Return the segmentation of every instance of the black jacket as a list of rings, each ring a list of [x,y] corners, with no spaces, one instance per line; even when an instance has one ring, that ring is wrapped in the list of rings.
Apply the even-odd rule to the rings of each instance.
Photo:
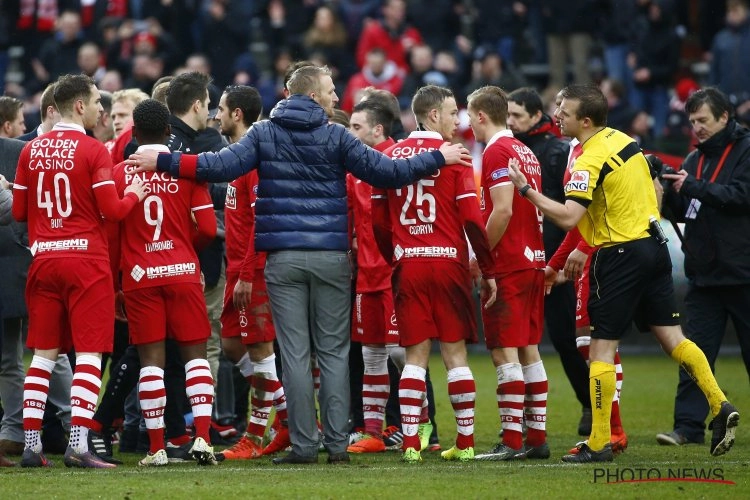
[[[731,120],[725,129],[701,144],[684,160],[682,167],[689,173],[679,194],[671,189],[665,189],[664,206],[666,216],[678,222],[685,222],[684,240],[685,266],[686,276],[697,286],[713,286],[750,284],[750,131]],[[709,181],[716,171],[719,161],[730,142],[732,147],[714,182]],[[697,200],[700,204],[695,217],[685,217],[691,207],[691,200]],[[704,156],[701,179],[695,178],[700,160]]]
[[[179,151],[191,154],[220,150],[225,144],[219,132],[211,127],[198,132],[172,114],[170,118],[171,133],[167,145],[171,151]],[[198,254],[201,270],[204,275],[206,286],[213,287],[219,282],[224,251],[223,239],[218,237]],[[217,218],[217,223],[220,229],[219,234],[223,234],[223,212],[227,186],[226,183],[209,184],[209,188]]]
[[[525,133],[516,135],[516,138],[530,148],[539,161],[542,169],[542,193],[553,200],[564,203],[565,199],[563,180],[567,163],[569,148],[569,141],[557,137],[552,131],[552,121],[547,115],[543,115],[542,119],[536,126]],[[550,221],[545,218],[543,224],[543,238],[546,256],[550,259],[559,246],[565,236],[566,232]]]

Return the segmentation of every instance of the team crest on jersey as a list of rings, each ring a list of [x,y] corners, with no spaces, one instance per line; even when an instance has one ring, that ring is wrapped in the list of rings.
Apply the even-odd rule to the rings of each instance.
[[[504,177],[508,177],[508,175],[509,171],[507,167],[503,167],[505,168],[501,168],[494,171],[490,174],[490,178],[494,181]]]
[[[580,192],[584,193],[588,192],[589,187],[590,173],[587,171],[574,171],[571,176],[570,181],[566,184],[565,191],[566,193],[575,192]]]
[[[424,143],[424,140],[420,139],[418,140],[417,141],[417,145],[420,146]]]

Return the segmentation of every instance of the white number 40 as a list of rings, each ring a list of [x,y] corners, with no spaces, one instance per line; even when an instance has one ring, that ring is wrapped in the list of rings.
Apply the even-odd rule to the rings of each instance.
[[[64,173],[60,172],[56,173],[53,178],[54,202],[52,199],[52,194],[50,190],[45,190],[43,184],[45,172],[40,172],[38,177],[37,194],[37,204],[39,208],[46,209],[48,218],[53,218],[53,210],[55,208],[60,217],[68,217],[72,212],[71,194],[69,177]]]

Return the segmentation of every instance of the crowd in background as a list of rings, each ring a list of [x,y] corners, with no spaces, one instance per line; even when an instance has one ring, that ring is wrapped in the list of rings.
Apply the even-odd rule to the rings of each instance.
[[[307,59],[329,66],[342,99],[341,108],[350,113],[358,91],[370,85],[394,92],[405,110],[416,88],[430,83],[451,87],[460,102],[472,91],[489,83],[511,91],[526,84],[537,87],[548,102],[566,82],[584,83],[605,80],[613,109],[611,125],[632,135],[647,146],[681,154],[687,151],[689,128],[676,111],[698,83],[715,85],[732,97],[741,117],[746,114],[750,97],[750,82],[743,72],[750,60],[748,10],[746,0],[726,2],[654,0],[357,0],[24,0],[3,3],[0,36],[0,91],[23,100],[27,130],[37,126],[40,92],[61,74],[83,72],[93,77],[100,89],[112,92],[125,88],[138,88],[148,93],[161,76],[187,71],[208,72],[219,89],[231,83],[251,85],[260,90],[266,115],[282,97],[283,74],[291,60]]]

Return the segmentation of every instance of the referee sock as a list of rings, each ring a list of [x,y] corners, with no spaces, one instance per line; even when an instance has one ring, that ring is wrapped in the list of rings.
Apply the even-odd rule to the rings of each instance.
[[[24,381],[23,406],[23,423],[25,442],[25,447],[36,453],[42,452],[41,433],[42,423],[48,395],[50,378],[56,362],[34,354]]]
[[[71,427],[69,444],[77,453],[84,453],[88,451],[88,432],[97,404],[101,383],[101,359],[94,355],[85,354],[76,356],[76,364],[71,387]]]
[[[474,446],[474,425],[476,390],[475,382],[472,372],[468,366],[454,368],[448,371],[447,376],[449,398],[454,411],[457,427],[456,447],[459,449],[465,449]]]
[[[138,391],[141,410],[149,437],[150,445],[149,451],[153,454],[164,448],[164,437],[165,427],[164,416],[167,397],[164,382],[164,370],[155,366],[146,366],[141,368],[139,376]]]
[[[594,451],[600,451],[610,442],[611,438],[610,420],[611,416],[612,401],[615,391],[616,384],[615,365],[598,361],[593,361],[590,365],[590,395],[592,407],[592,431],[588,441],[588,446]]]
[[[426,370],[418,366],[408,364],[404,367],[399,384],[399,400],[400,406],[403,437],[402,449],[413,448],[420,451],[421,446],[418,432],[423,403],[426,398]]]
[[[707,398],[713,417],[719,413],[722,402],[727,400],[725,395],[718,385],[703,351],[693,342],[689,339],[685,339],[672,351],[671,356],[691,377],[696,383]]]
[[[194,418],[195,433],[196,437],[200,437],[210,444],[209,430],[211,421],[213,400],[214,396],[213,378],[211,374],[209,363],[206,359],[196,358],[185,363],[186,381],[186,394],[191,405]]]
[[[546,424],[548,381],[542,360],[522,367],[525,386],[524,409],[524,419],[527,429],[526,445],[533,447],[540,446],[546,442]]]

